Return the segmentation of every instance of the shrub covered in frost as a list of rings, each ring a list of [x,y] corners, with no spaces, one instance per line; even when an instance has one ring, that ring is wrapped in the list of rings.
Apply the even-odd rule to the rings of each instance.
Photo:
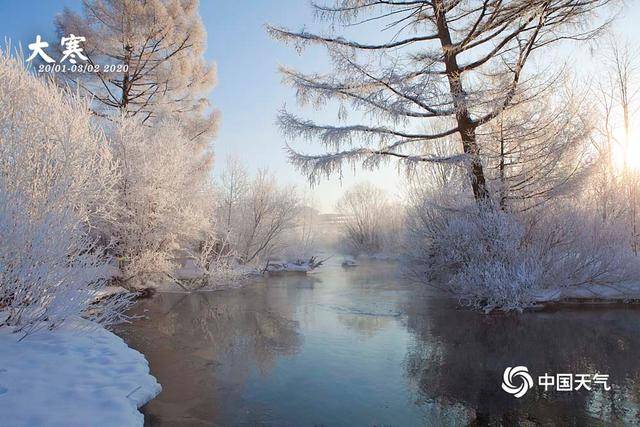
[[[463,305],[487,311],[498,308],[504,310],[520,310],[533,305],[551,291],[560,291],[564,288],[595,285],[613,286],[639,277],[638,259],[632,254],[630,239],[621,224],[603,222],[600,216],[566,199],[564,205],[545,205],[545,208],[521,213],[505,212],[492,205],[479,206],[474,203],[453,202],[448,206],[438,205],[425,201],[412,207],[409,215],[407,247],[412,269],[420,278],[454,293]],[[429,200],[439,200],[436,195]]]
[[[541,283],[543,270],[535,254],[535,248],[525,243],[526,235],[525,227],[508,214],[488,207],[478,208],[473,207],[466,211],[451,213],[444,218],[434,234],[430,235],[429,271],[443,273],[448,289],[454,292],[463,304],[488,310],[498,307],[509,310],[529,306],[535,301],[535,294]]]
[[[121,260],[122,284],[133,288],[150,280],[166,280],[166,274],[177,268],[174,258],[177,250],[186,247],[203,238],[211,225],[210,220],[213,210],[212,190],[208,182],[209,166],[209,152],[197,152],[196,147],[183,136],[180,126],[171,121],[151,128],[144,126],[139,119],[122,117],[105,126],[112,154],[118,165],[118,174],[114,182],[116,202],[111,207],[111,216],[115,219],[100,230],[106,242],[111,242],[110,252]]]
[[[89,307],[105,284],[108,273],[102,249],[95,245],[91,233],[92,228],[110,221],[108,207],[114,200],[113,184],[116,170],[103,134],[91,124],[91,115],[86,105],[71,94],[59,91],[52,83],[41,80],[29,74],[18,61],[0,52],[0,185],[0,309],[3,313],[2,324],[12,326],[26,333],[44,325],[55,327],[69,317],[84,314],[106,323],[118,320],[120,311],[129,303],[127,298],[104,299],[101,306]]]

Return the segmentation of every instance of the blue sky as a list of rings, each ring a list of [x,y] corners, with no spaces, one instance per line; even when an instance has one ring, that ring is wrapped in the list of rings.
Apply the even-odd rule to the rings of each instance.
[[[326,69],[326,57],[322,52],[311,50],[301,57],[291,48],[270,39],[265,31],[265,22],[273,23],[296,29],[314,27],[312,12],[308,2],[303,0],[253,1],[232,1],[210,0],[201,1],[200,12],[208,33],[207,59],[216,62],[218,69],[218,84],[210,96],[212,104],[221,111],[222,121],[215,147],[218,166],[222,166],[225,156],[232,154],[239,156],[250,170],[267,167],[275,173],[281,181],[298,185],[302,191],[308,191],[309,187],[304,178],[287,163],[283,148],[284,141],[275,123],[277,111],[285,104],[290,107],[296,103],[292,89],[282,85],[277,70],[279,64],[307,70]],[[37,33],[52,40],[54,16],[66,6],[79,10],[80,0],[36,1],[20,1],[0,0],[0,36],[10,38],[15,45],[19,41],[25,46],[33,41]],[[322,183],[310,192],[315,203],[322,211],[331,211],[342,189],[362,180],[368,180],[392,192],[396,192],[401,181],[394,167],[390,166],[376,173],[358,170],[356,174],[346,171],[342,183],[336,177]],[[640,2],[632,1],[616,26],[618,34],[623,34],[635,43],[640,45]],[[570,52],[588,68],[593,66],[589,51],[583,46],[572,47]],[[327,114],[307,110],[306,115],[322,121],[322,117],[331,120]],[[302,142],[298,147],[305,148]]]

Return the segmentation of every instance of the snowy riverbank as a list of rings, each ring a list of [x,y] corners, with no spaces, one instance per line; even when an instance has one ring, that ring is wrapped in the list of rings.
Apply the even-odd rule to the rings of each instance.
[[[634,282],[630,283],[608,284],[586,284],[578,286],[552,289],[541,291],[536,294],[536,302],[541,303],[570,302],[574,303],[587,302],[585,303],[598,302],[602,303],[634,301],[640,300],[640,282]]]
[[[160,393],[161,387],[149,371],[148,363],[142,354],[128,347],[122,339],[101,327],[95,327],[80,319],[53,331],[43,330],[18,341],[23,335],[13,333],[8,329],[0,328],[0,410],[3,426],[122,426],[143,426],[143,416],[137,409]]]

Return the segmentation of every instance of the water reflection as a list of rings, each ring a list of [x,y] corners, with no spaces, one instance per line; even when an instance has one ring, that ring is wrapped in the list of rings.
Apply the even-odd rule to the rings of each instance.
[[[158,295],[137,307],[148,316],[121,331],[130,344],[147,355],[153,373],[163,385],[163,392],[145,408],[147,425],[348,425],[443,425],[631,425],[639,423],[640,310],[632,309],[593,309],[487,316],[457,309],[451,300],[402,281],[391,265],[377,264],[346,270],[330,265],[314,276],[273,277],[241,289],[206,293]],[[511,398],[499,386],[505,366],[526,365],[534,377],[545,372],[608,373],[615,389],[610,392],[547,392],[532,390],[522,399]]]
[[[125,338],[137,349],[146,355],[154,374],[163,386],[163,393],[147,406],[151,425],[198,424],[224,416],[225,407],[217,402],[226,402],[241,398],[243,385],[252,368],[266,374],[278,357],[295,353],[302,341],[295,321],[291,319],[291,310],[286,301],[264,287],[257,287],[248,294],[243,290],[230,292],[220,299],[219,292],[189,294],[161,294],[144,303],[139,309],[143,309],[148,319],[138,321],[124,332]]]
[[[434,399],[445,404],[452,402],[463,404],[473,412],[473,425],[572,425],[581,426],[610,424],[619,425],[636,425],[640,423],[638,400],[639,393],[640,313],[637,309],[613,308],[569,309],[513,315],[484,315],[456,309],[450,301],[429,296],[415,296],[406,304],[407,326],[416,338],[407,355],[407,372],[419,384],[422,402]],[[561,373],[609,374],[614,390],[606,392],[596,385],[592,391],[557,392],[536,387],[521,399],[515,399],[500,389],[500,378],[506,366],[526,365],[536,381],[537,375]]]

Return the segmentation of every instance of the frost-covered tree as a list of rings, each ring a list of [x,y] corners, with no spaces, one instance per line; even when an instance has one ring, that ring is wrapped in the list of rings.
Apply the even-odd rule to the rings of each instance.
[[[124,283],[131,285],[150,278],[163,278],[176,267],[173,260],[178,249],[192,246],[201,239],[212,225],[210,221],[214,211],[212,191],[209,182],[200,178],[208,169],[198,173],[193,173],[202,167],[181,132],[180,125],[170,122],[152,129],[142,126],[137,118],[120,117],[107,127],[112,153],[119,163],[120,173],[116,182],[117,204],[112,208],[115,219],[103,232],[105,240],[111,243],[112,251],[121,261]]]
[[[98,115],[116,116],[122,113],[128,116],[136,116],[141,123],[150,124],[160,122],[169,117],[178,116],[187,140],[208,144],[216,129],[217,113],[210,111],[207,95],[215,83],[216,73],[214,65],[206,62],[203,56],[206,46],[206,33],[198,12],[198,0],[83,0],[82,15],[67,9],[55,20],[60,37],[73,34],[85,37],[83,47],[89,64],[101,67],[98,72],[85,72],[65,75],[95,98],[94,110]]]
[[[319,214],[318,210],[313,207],[313,198],[307,194],[302,196],[299,202],[300,206],[295,220],[295,226],[286,234],[284,245],[286,246],[282,254],[286,259],[295,261],[300,260],[306,260],[318,255],[320,244],[320,238],[323,231],[320,227],[318,218]]]
[[[284,234],[295,227],[300,208],[300,201],[294,187],[280,185],[273,174],[263,168],[253,177],[249,177],[245,169],[237,159],[230,158],[222,175],[222,183],[218,185],[217,212],[218,221],[225,223],[224,236],[219,237],[228,247],[227,251],[233,252],[242,263],[254,263],[261,262],[285,247]]]
[[[0,53],[0,173],[0,306],[3,316],[0,325],[8,325],[25,334],[42,327],[56,327],[70,317],[84,315],[108,323],[117,319],[128,303],[128,298],[103,299],[99,304],[93,304],[111,275],[104,249],[96,244],[95,230],[113,222],[111,209],[117,198],[114,186],[118,179],[118,171],[102,131],[93,124],[89,106],[74,94],[60,91],[52,82],[36,78],[22,67],[20,58],[9,58],[5,52]]]
[[[337,203],[337,211],[343,215],[345,219],[342,225],[343,241],[347,251],[355,255],[362,254],[374,255],[386,250],[395,249],[400,228],[398,206],[394,206],[389,197],[383,190],[368,183],[361,183],[346,191]]]
[[[330,152],[313,155],[290,150],[291,161],[313,180],[324,174],[340,171],[345,160],[373,168],[384,159],[397,158],[409,162],[424,162],[464,160],[471,178],[468,182],[477,201],[489,197],[486,175],[481,157],[482,141],[477,137],[480,127],[494,121],[522,100],[534,96],[537,90],[535,70],[527,66],[536,52],[561,40],[585,40],[595,35],[603,26],[598,15],[614,0],[496,0],[474,1],[428,0],[412,1],[338,0],[331,5],[313,5],[317,16],[330,24],[331,33],[327,35],[269,27],[272,36],[302,49],[307,45],[318,45],[326,49],[333,63],[332,72],[308,74],[282,67],[285,82],[296,88],[299,103],[321,107],[332,100],[340,104],[340,118],[346,118],[348,106],[361,113],[362,119],[336,125],[315,123],[284,110],[279,116],[280,124],[286,136],[318,140]],[[462,154],[442,158],[432,155],[431,142],[453,135],[459,138]],[[431,131],[434,119],[448,126]]]
[[[277,249],[281,248],[283,233],[294,227],[299,208],[299,200],[294,188],[279,185],[273,175],[266,170],[260,170],[251,181],[246,196],[242,202],[239,222],[237,226],[238,243],[238,254],[243,262],[248,263],[264,259],[273,254]]]
[[[91,96],[93,110],[111,142],[110,147],[120,170],[116,188],[118,200],[112,209],[118,220],[101,231],[106,241],[112,241],[111,251],[120,259],[125,283],[130,284],[172,271],[175,265],[172,260],[178,249],[192,250],[210,231],[213,208],[213,193],[209,190],[213,160],[211,144],[217,125],[217,113],[211,110],[207,97],[215,82],[215,67],[204,59],[206,33],[198,12],[198,2],[194,0],[87,0],[82,2],[82,15],[66,9],[55,21],[60,36],[73,34],[85,37],[83,48],[90,65],[99,67],[97,72],[65,73],[59,77],[78,85],[81,93]]]
[[[228,157],[222,173],[218,190],[218,201],[220,212],[220,219],[228,233],[232,230],[232,218],[237,215],[240,205],[248,190],[248,175],[246,170],[237,157]]]
[[[534,98],[522,101],[479,130],[478,137],[484,147],[480,157],[486,166],[489,184],[498,205],[505,210],[528,210],[555,197],[579,192],[592,168],[595,156],[590,152],[593,129],[593,111],[585,100],[585,96],[570,88],[554,84]]]
[[[620,42],[612,38],[604,47],[602,58],[605,73],[595,91],[595,97],[599,100],[600,118],[599,134],[593,138],[593,144],[600,157],[600,169],[594,178],[598,187],[594,191],[604,221],[617,221],[624,215],[630,233],[633,237],[632,242],[634,253],[638,254],[638,239],[640,235],[638,223],[638,198],[637,189],[640,178],[637,158],[640,153],[631,131],[638,112],[637,104],[640,87],[636,84],[640,70],[640,52],[628,43]]]
[[[541,206],[534,206],[531,210],[511,212],[492,208],[483,204],[471,204],[456,191],[455,183],[432,182],[433,187],[425,192],[425,179],[433,174],[419,174],[408,211],[405,238],[407,269],[418,281],[453,293],[463,305],[487,311],[495,309],[520,310],[567,290],[591,294],[594,285],[620,292],[618,286],[636,280],[640,271],[640,265],[630,249],[630,235],[619,222],[602,222],[600,215],[590,206],[591,198],[578,194],[571,198],[551,199]]]

